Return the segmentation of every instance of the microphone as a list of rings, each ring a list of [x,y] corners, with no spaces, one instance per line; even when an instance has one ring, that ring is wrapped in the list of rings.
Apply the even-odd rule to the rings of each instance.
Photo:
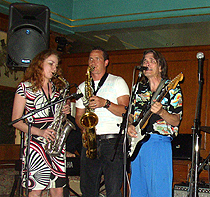
[[[82,93],[76,94],[78,93],[73,93],[73,97],[77,100],[81,98],[82,96],[83,98],[83,94]]]
[[[136,69],[141,71],[148,70],[148,67],[141,66],[137,66],[135,67]]]
[[[69,85],[69,89],[73,88],[74,87],[78,88],[78,85],[76,83],[72,83]]]
[[[198,52],[196,56],[198,60],[201,59],[205,58],[204,57],[204,53],[202,52]]]
[[[198,52],[196,56],[198,60],[198,75],[199,81],[202,81],[203,75],[203,67],[204,53],[200,52]]]
[[[83,94],[79,88],[78,86],[77,89],[77,94],[81,96],[77,99],[81,98],[85,107],[89,105],[89,102]]]

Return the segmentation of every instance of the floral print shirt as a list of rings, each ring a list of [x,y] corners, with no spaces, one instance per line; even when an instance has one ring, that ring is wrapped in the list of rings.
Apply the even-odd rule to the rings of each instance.
[[[154,93],[150,90],[149,82],[145,83],[144,85],[141,81],[138,85],[132,105],[132,110],[131,112],[134,116],[134,123],[139,117],[143,118],[145,114],[148,110],[150,110],[151,103],[151,99]],[[174,126],[169,124],[158,115],[156,114],[152,114],[148,119],[148,123],[147,123],[143,133],[148,133],[150,134],[155,133],[163,135],[177,136],[178,134],[178,126]],[[166,111],[172,114],[179,114],[180,116],[180,121],[182,118],[182,94],[181,89],[179,85],[178,85],[173,89],[169,90],[165,96],[162,99],[161,103]],[[162,90],[163,91],[166,86],[170,83],[170,80],[166,80]],[[159,95],[160,97],[161,91],[157,97],[158,99]]]

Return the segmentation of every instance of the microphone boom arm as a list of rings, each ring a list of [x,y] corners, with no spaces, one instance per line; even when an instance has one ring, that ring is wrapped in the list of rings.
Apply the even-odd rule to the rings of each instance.
[[[74,97],[76,100],[80,98],[80,97],[83,95],[74,93],[64,98],[50,104],[48,104],[43,107],[39,109],[34,109],[36,110],[31,111],[25,115],[22,116],[22,117],[15,120],[7,124],[9,125],[9,126],[14,124],[21,120],[23,120],[39,112],[40,111],[41,111],[54,105],[58,103],[62,102],[67,99],[70,98]]]

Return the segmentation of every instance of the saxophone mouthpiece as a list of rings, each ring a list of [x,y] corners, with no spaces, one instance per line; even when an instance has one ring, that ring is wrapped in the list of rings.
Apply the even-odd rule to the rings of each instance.
[[[52,73],[55,78],[59,78],[59,75],[55,73]]]
[[[93,66],[94,67],[90,67],[90,70],[91,72],[94,71],[95,67]]]
[[[64,83],[65,85],[69,85],[67,81],[63,78],[61,78],[58,74],[54,73],[52,73],[54,77],[58,79]]]

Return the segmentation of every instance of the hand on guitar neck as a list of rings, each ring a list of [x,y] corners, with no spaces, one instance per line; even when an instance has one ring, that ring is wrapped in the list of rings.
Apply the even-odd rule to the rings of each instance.
[[[146,113],[140,114],[136,121],[130,124],[129,124],[127,132],[128,133],[130,149],[129,154],[129,158],[130,156],[131,160],[135,159],[135,158],[139,151],[142,144],[149,139],[150,135],[148,134],[143,133],[142,131],[146,126],[150,118],[154,113],[157,114],[163,118],[167,123],[171,125],[176,126],[180,123],[180,119],[179,114],[171,114],[166,111],[162,107],[161,101],[169,91],[169,90],[173,89],[177,86],[178,82],[182,80],[183,78],[183,74],[181,73],[175,77],[168,85],[166,85],[159,95],[159,97],[152,101],[154,101],[154,102],[150,108],[151,109],[148,109]]]

